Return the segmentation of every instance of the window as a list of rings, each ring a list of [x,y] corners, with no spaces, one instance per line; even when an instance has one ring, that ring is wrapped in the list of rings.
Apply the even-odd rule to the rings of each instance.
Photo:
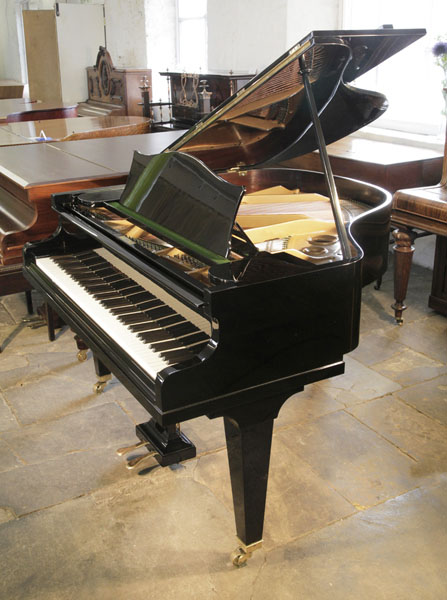
[[[206,18],[207,0],[177,0],[178,28],[177,53],[177,60],[179,68],[188,72],[193,72],[206,71],[207,67],[207,25]]]
[[[355,82],[355,86],[379,91],[387,96],[390,106],[384,115],[373,126],[417,133],[439,135],[444,131],[445,125],[444,104],[442,92],[443,73],[441,68],[435,64],[431,49],[439,37],[447,42],[447,2],[443,0],[379,0],[372,3],[355,0],[343,0],[343,27],[355,29],[362,28],[375,28],[383,24],[393,24],[395,28],[426,28],[427,35],[390,59],[377,68],[361,77]]]

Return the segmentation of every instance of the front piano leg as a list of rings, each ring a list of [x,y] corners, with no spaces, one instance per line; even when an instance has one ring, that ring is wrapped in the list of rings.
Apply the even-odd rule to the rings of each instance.
[[[224,414],[224,422],[232,491],[237,534],[240,544],[231,556],[234,566],[243,566],[253,552],[262,546],[262,539],[273,426],[274,420],[287,397],[282,397],[264,402],[264,406],[250,406],[240,407]]]

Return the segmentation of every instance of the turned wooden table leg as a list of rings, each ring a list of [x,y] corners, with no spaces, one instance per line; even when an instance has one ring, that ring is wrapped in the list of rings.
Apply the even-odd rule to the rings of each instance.
[[[393,235],[395,242],[393,247],[394,253],[394,294],[395,302],[392,306],[395,312],[395,318],[398,325],[403,323],[402,315],[403,311],[407,308],[404,302],[406,296],[414,250],[414,244],[415,234],[411,229],[402,227],[393,231]]]

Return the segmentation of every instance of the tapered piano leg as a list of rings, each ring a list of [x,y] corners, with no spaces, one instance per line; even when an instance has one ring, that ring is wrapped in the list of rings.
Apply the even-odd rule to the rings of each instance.
[[[109,369],[94,355],[94,360],[95,370],[98,380],[93,387],[93,391],[98,394],[103,391],[107,383],[111,378],[111,373]]]
[[[251,555],[253,551],[261,547],[266,499],[273,426],[274,419],[286,398],[272,402],[269,411],[260,418],[258,411],[244,409],[233,411],[231,415],[224,415],[224,422],[232,490],[237,535],[241,543],[232,556],[233,564],[241,567]]]

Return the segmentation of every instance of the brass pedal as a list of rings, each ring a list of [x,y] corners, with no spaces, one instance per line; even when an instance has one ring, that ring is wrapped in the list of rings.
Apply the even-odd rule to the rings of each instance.
[[[120,448],[115,451],[119,456],[123,456],[130,453],[135,451],[143,447],[148,445],[148,441],[141,441],[129,446]],[[134,469],[142,462],[148,458],[153,456],[158,453],[155,451],[150,451],[145,454],[132,459],[127,462],[126,468],[130,469]]]
[[[155,451],[151,451],[141,456],[135,458],[128,461],[126,465],[126,468],[130,470],[135,468],[148,458],[152,457],[158,453]]]
[[[122,456],[129,453],[134,451],[142,447],[147,445],[147,441],[141,441],[133,445],[117,449],[116,452],[119,456]]]

